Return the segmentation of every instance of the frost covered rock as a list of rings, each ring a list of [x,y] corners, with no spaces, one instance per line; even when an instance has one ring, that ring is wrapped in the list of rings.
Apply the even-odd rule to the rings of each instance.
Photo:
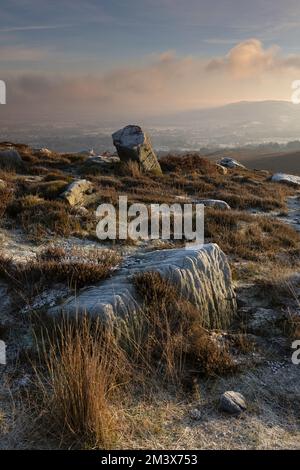
[[[151,144],[149,137],[139,126],[133,125],[129,125],[112,134],[113,142],[117,150],[119,156],[121,160],[126,162],[130,160],[137,161],[139,164],[142,170],[161,173],[161,168]]]
[[[284,173],[277,173],[272,176],[271,180],[275,182],[285,183],[287,184],[300,185],[300,176],[286,174]]]
[[[208,199],[199,199],[201,200],[197,200],[197,203],[203,204],[206,207],[212,207],[217,209],[226,210],[231,209],[231,206],[230,208],[229,204],[222,200]]]
[[[243,395],[237,392],[231,391],[227,391],[221,396],[220,403],[220,410],[232,414],[237,415],[246,410],[247,407],[245,399]]]
[[[224,167],[229,168],[245,168],[242,164],[237,161],[233,159],[228,157],[225,157],[219,161],[218,164]]]
[[[138,272],[154,271],[160,273],[163,278],[167,279],[176,285],[178,289],[178,294],[188,299],[200,309],[204,319],[204,325],[215,327],[227,327],[236,310],[236,300],[232,282],[231,272],[226,256],[216,244],[206,244],[200,248],[193,250],[178,249],[157,251],[140,255],[132,258],[129,266],[121,268],[113,277],[107,279],[95,286],[84,289],[78,294],[76,298],[72,297],[66,300],[62,306],[51,309],[49,313],[58,313],[62,310],[70,314],[86,313],[94,317],[99,316],[105,319],[113,319],[117,317],[124,317],[133,315],[140,307],[140,302],[132,282],[132,276]]]
[[[0,150],[0,168],[11,169],[16,169],[16,170],[22,167],[23,163],[22,159],[18,151],[14,149],[8,149],[6,150]]]
[[[72,182],[62,194],[61,193],[61,198],[66,200],[72,206],[83,204],[85,200],[86,194],[92,191],[93,187],[92,183],[90,181],[83,179]]]
[[[202,416],[201,411],[196,408],[191,410],[190,410],[189,414],[190,418],[196,421],[201,420]]]

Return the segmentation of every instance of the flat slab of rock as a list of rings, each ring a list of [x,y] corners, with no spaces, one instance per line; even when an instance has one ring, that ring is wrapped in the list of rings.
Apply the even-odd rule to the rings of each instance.
[[[0,168],[9,169],[19,169],[23,166],[23,162],[21,157],[18,151],[14,149],[6,149],[8,150],[3,149],[5,150],[0,150]]]
[[[272,176],[271,181],[283,183],[296,185],[300,185],[300,176],[293,175],[282,173],[277,173]]]
[[[201,199],[196,202],[202,204],[207,207],[212,207],[218,209],[224,210],[228,210],[231,209],[231,208],[228,203],[222,200],[208,199]]]
[[[68,186],[66,190],[62,193],[60,197],[65,200],[72,206],[83,204],[85,201],[87,193],[91,192],[93,188],[93,186],[91,182],[85,179],[81,179],[73,182]]]
[[[121,160],[127,162],[131,160],[138,162],[141,169],[146,172],[154,172],[161,173],[161,168],[156,155],[152,147],[149,136],[142,130],[140,126],[133,125],[129,125],[112,134],[113,142],[117,150],[119,156]]]
[[[218,164],[226,168],[245,168],[245,166],[244,166],[236,160],[233,159],[228,157],[225,157],[219,161]]]
[[[236,301],[229,264],[226,256],[216,244],[207,244],[195,250],[176,249],[156,251],[133,257],[129,265],[121,269],[114,275],[95,286],[81,290],[76,298],[72,297],[68,299],[60,306],[50,310],[49,314],[56,314],[63,310],[68,314],[86,313],[91,316],[95,317],[99,316],[105,320],[134,315],[140,308],[142,299],[138,298],[132,280],[133,275],[139,272],[155,271],[159,273],[178,287],[178,293],[189,300],[198,307],[203,315],[204,325],[223,328],[227,326],[236,312]]]
[[[233,391],[227,391],[221,396],[220,401],[220,410],[228,413],[234,415],[238,415],[240,414],[247,409],[246,401],[245,400],[244,396],[240,393]]]

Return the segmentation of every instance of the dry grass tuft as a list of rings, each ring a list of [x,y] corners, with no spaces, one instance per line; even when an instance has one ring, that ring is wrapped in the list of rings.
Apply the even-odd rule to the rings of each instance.
[[[120,255],[114,251],[110,250],[99,250],[95,249],[85,250],[74,248],[67,252],[62,248],[53,246],[48,248],[37,255],[36,260],[31,260],[26,263],[15,263],[3,254],[0,254],[0,275],[5,276],[9,281],[14,283],[17,287],[30,290],[29,286],[33,284],[44,286],[50,285],[56,282],[65,282],[72,288],[78,288],[101,280],[107,277],[114,268],[120,263],[121,259]]]
[[[53,234],[65,237],[76,234],[80,234],[82,229],[81,227],[80,220],[72,213],[72,209],[67,206],[63,201],[49,201],[35,195],[29,195],[20,198],[11,205],[9,209],[9,214],[15,217],[20,224],[22,228],[32,240],[38,241],[45,237],[46,235]]]
[[[141,169],[138,162],[136,161],[130,160],[127,162],[122,162],[121,161],[119,170],[121,175],[133,177],[131,178],[140,178],[142,175]]]
[[[219,172],[218,167],[207,159],[200,156],[196,154],[186,154],[188,155],[178,156],[169,155],[160,159],[160,164],[163,172],[177,172],[181,174],[199,172],[202,174],[212,176],[218,176]]]
[[[186,299],[179,296],[175,287],[169,282],[163,279],[158,272],[145,272],[135,276],[134,285],[145,303],[138,319],[138,339],[133,343],[137,346],[134,352],[141,363],[151,365],[150,370],[154,367],[155,371],[163,374],[166,379],[181,380],[191,372],[211,376],[233,372],[236,368],[230,355],[227,346],[216,340],[214,335],[204,328],[201,312]]]
[[[65,190],[69,183],[69,181],[65,180],[61,179],[63,180],[49,180],[33,184],[30,189],[31,193],[39,196],[46,199],[54,199],[56,198]]]
[[[255,261],[266,259],[275,259],[279,252],[284,252],[288,255],[293,256],[298,256],[300,245],[300,239],[299,235],[294,229],[279,221],[265,216],[257,216],[241,211],[223,211],[216,209],[205,209],[205,236],[218,244],[223,249],[225,253],[234,255],[239,258]]]
[[[7,186],[7,187],[0,188],[0,218],[2,218],[6,213],[7,209],[12,202],[13,200],[14,195],[13,190],[12,188]]]
[[[288,312],[285,316],[283,320],[281,325],[282,329],[284,335],[293,340],[300,339],[300,317],[299,313],[295,314]]]
[[[285,305],[287,299],[293,297],[291,298],[295,298],[298,296],[295,293],[295,287],[300,284],[300,280],[295,277],[295,273],[291,266],[277,265],[270,265],[266,276],[264,272],[257,277],[255,281],[257,285],[261,291],[261,295],[269,298],[271,303],[275,306]]]
[[[65,447],[70,445],[74,448],[96,448],[109,449],[115,444],[118,426],[110,399],[117,393],[118,381],[128,369],[125,365],[125,357],[117,346],[113,335],[103,332],[103,327],[97,322],[92,323],[86,316],[79,320],[64,320],[60,325],[56,325],[51,333],[43,342],[49,346],[40,351],[41,364],[35,368],[37,401],[39,417],[38,422],[42,431],[59,441],[61,446]]]

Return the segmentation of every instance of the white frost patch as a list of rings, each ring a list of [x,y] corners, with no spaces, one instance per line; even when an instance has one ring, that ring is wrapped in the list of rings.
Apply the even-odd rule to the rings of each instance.
[[[35,298],[33,302],[25,306],[21,311],[21,313],[27,313],[33,310],[37,310],[42,308],[46,306],[49,308],[53,307],[57,304],[59,300],[65,297],[69,294],[69,289],[63,286],[61,287],[52,287],[46,290],[37,296]]]
[[[0,237],[1,253],[10,257],[16,262],[26,262],[31,259],[35,258],[38,247],[34,246],[24,240],[24,233],[20,230],[9,230],[1,229],[0,233]]]

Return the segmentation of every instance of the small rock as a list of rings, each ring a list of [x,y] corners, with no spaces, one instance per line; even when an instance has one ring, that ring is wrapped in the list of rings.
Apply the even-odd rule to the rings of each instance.
[[[46,157],[52,155],[53,152],[47,148],[36,148],[38,149],[33,149],[33,152],[40,156],[44,156]]]
[[[219,161],[218,164],[227,168],[245,168],[242,164],[237,161],[233,159],[228,157],[225,157]]]
[[[220,410],[228,413],[233,415],[237,415],[246,410],[247,407],[245,399],[243,395],[237,392],[231,391],[227,391],[221,396],[220,403]]]
[[[67,188],[61,195],[60,197],[65,200],[68,201],[71,206],[79,205],[83,203],[84,203],[85,199],[87,193],[90,193],[93,188],[93,186],[91,182],[87,180],[83,179],[72,182]]]
[[[196,420],[200,420],[201,418],[201,412],[197,409],[196,408],[189,411],[191,412],[189,414],[191,419]]]
[[[206,207],[212,207],[217,209],[226,210],[230,210],[231,208],[228,203],[222,200],[212,199],[201,199],[194,202],[196,202],[202,204]]]

